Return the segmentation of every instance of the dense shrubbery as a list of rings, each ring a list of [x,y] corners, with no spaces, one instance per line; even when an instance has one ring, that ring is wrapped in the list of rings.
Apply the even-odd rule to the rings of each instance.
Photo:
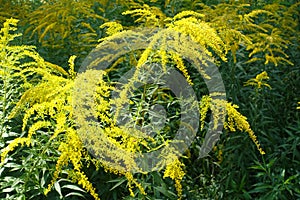
[[[0,86],[0,142],[1,154],[0,177],[0,199],[197,199],[300,199],[300,136],[300,74],[299,17],[300,4],[292,1],[202,1],[178,0],[162,1],[157,0],[145,1],[140,0],[120,1],[90,0],[30,0],[14,1],[0,0]],[[171,146],[179,125],[180,102],[171,91],[151,84],[136,89],[130,98],[125,93],[133,86],[124,82],[121,98],[112,99],[112,91],[119,92],[116,82],[132,68],[140,73],[134,81],[145,77],[140,69],[145,62],[158,64],[165,70],[173,68],[183,75],[194,90],[199,102],[194,109],[200,113],[200,127],[192,144],[182,157],[176,158],[179,152]],[[148,38],[150,42],[146,48],[132,51],[116,59],[110,67],[100,74],[87,71],[88,81],[76,73],[88,53],[95,48],[115,48],[111,41],[133,34],[130,30],[137,28],[154,28],[158,30]],[[105,156],[92,152],[88,142],[81,140],[85,132],[77,126],[74,120],[83,107],[73,110],[73,102],[77,100],[76,87],[80,87],[82,81],[83,87],[97,83],[96,91],[93,95],[96,104],[95,113],[101,132],[91,143],[97,143],[97,152],[108,152]],[[186,36],[199,45],[218,67],[226,88],[226,100],[215,99],[214,94],[210,94],[205,84],[205,73],[188,62],[184,55],[173,52],[169,46],[177,48],[189,48],[187,55],[201,57],[201,52],[196,52],[180,35]],[[221,118],[226,114],[222,136],[207,157],[199,158],[204,136],[210,126],[209,117]],[[156,103],[167,111],[166,122],[156,133],[153,138],[133,130],[132,123],[146,128],[152,122],[149,114]],[[135,153],[151,152],[162,147],[166,150],[159,154],[164,158],[155,171],[149,172],[138,169],[131,155]],[[124,101],[129,103],[131,121],[121,127],[115,123]],[[181,43],[172,42],[177,36]],[[109,58],[104,56],[100,63]],[[85,108],[91,108],[87,101]],[[130,170],[140,171],[134,174]],[[112,110],[114,104],[117,108]],[[122,154],[117,151],[124,150]]]

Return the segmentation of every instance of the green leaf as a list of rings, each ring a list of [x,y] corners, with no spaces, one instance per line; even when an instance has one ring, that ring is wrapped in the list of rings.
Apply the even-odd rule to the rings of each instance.
[[[115,179],[107,182],[117,182],[117,184],[113,186],[110,190],[111,191],[119,186],[125,182],[127,180],[124,178],[118,178],[120,179]]]
[[[80,193],[74,192],[70,192],[72,193],[67,193],[69,194],[65,195],[65,197],[74,196],[79,196],[84,198],[85,199],[87,198],[83,197],[85,196]]]
[[[4,189],[1,191],[4,193],[9,193],[15,190],[15,188],[9,187]]]
[[[59,182],[55,182],[54,185],[55,190],[59,193],[61,199],[62,197],[63,199],[63,196],[61,192],[61,188],[59,184]]]
[[[177,196],[176,194],[171,191],[170,192],[167,188],[159,186],[157,187],[155,187],[153,188],[157,190],[165,196],[169,198],[173,198]]]
[[[62,188],[67,188],[72,190],[76,190],[81,192],[86,193],[86,191],[75,185],[63,185]]]

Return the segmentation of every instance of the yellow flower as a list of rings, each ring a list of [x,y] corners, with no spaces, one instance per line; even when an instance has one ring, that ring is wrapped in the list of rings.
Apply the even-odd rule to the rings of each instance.
[[[143,195],[146,195],[146,191],[145,193],[144,189],[141,184],[136,181],[138,180],[134,179],[134,178],[132,174],[133,173],[127,172],[125,174],[126,179],[127,177],[129,188],[130,194],[133,198],[134,196],[134,194],[132,190],[133,186],[132,185],[133,182],[136,186],[137,187],[138,187],[140,191]]]
[[[253,131],[250,127],[250,125],[247,121],[247,118],[237,111],[238,106],[234,104],[230,103],[225,100],[215,99],[214,101],[210,96],[207,95],[203,96],[200,102],[200,126],[201,130],[204,128],[204,124],[207,113],[209,109],[211,109],[213,114],[214,122],[218,122],[220,117],[223,116],[227,115],[227,119],[224,123],[224,128],[227,130],[234,132],[238,130],[241,131],[247,132],[249,136],[255,144],[257,148],[261,154],[265,154],[265,153],[262,148],[261,148],[256,136]],[[219,157],[223,156],[221,151],[218,153],[220,153]],[[218,125],[216,124],[213,126],[215,127]],[[225,106],[225,109],[221,109],[224,108]]]
[[[74,170],[70,171],[70,175],[73,180],[74,181],[78,181],[76,182],[80,185],[93,196],[95,200],[100,200],[99,196],[98,195],[95,190],[95,189],[92,185],[92,183],[90,183],[87,176],[82,172],[78,171],[72,171]]]
[[[76,73],[74,67],[75,66],[74,62],[76,58],[75,54],[74,56],[73,54],[69,59],[68,61],[69,65],[69,74],[72,79],[74,79],[76,77]]]
[[[171,162],[167,164],[164,174],[163,178],[169,177],[170,178],[173,180],[175,180],[175,187],[178,195],[178,199],[181,199],[182,197],[182,188],[181,181],[185,174],[185,173],[182,168],[184,167],[184,164],[177,159],[179,158],[175,158],[174,161]]]
[[[109,36],[111,36],[119,32],[123,31],[123,27],[120,23],[114,22],[107,22],[103,24],[99,27],[102,28],[107,28],[106,30],[106,34]]]
[[[209,109],[210,109],[211,105],[211,101],[212,101],[211,97],[207,95],[206,95],[201,98],[199,109],[200,107],[200,129],[203,130],[205,124],[205,120]]]
[[[18,138],[14,139],[6,148],[4,148],[1,154],[1,163],[3,163],[5,158],[6,158],[7,154],[12,151],[20,144],[22,145],[20,146],[24,146],[26,144],[28,146],[30,146],[31,142],[31,138]]]
[[[256,78],[253,78],[247,81],[244,85],[247,86],[249,85],[254,86],[259,89],[263,87],[261,86],[265,86],[271,89],[271,86],[264,81],[269,79],[269,77],[266,71],[263,71],[263,72],[257,75]]]
[[[183,74],[187,81],[190,85],[193,85],[193,82],[191,80],[190,75],[189,75],[185,65],[184,64],[183,60],[178,54],[171,52],[170,53],[171,55],[173,60],[175,61],[176,66]]]
[[[236,110],[238,107],[238,106],[231,103],[227,103],[226,106],[227,117],[227,121],[224,124],[224,128],[231,131],[236,131],[236,128],[241,131],[243,131],[247,132],[249,136],[255,144],[261,155],[266,154],[260,146],[260,144],[257,140],[257,138],[253,131],[250,127],[250,125],[247,121],[247,118],[241,114]]]
[[[35,132],[36,131],[44,127],[48,127],[52,125],[51,124],[49,121],[39,121],[35,123],[29,128],[28,135],[29,140]]]

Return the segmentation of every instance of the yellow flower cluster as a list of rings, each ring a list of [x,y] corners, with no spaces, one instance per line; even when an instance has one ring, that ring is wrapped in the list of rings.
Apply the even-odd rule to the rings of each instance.
[[[129,10],[122,13],[124,15],[130,15],[135,17],[138,16],[138,18],[134,21],[137,23],[141,23],[146,26],[148,27],[152,26],[156,26],[158,27],[162,26],[163,22],[166,17],[165,15],[159,8],[155,7],[150,7],[149,5],[145,4],[142,6],[136,6],[133,10]]]
[[[287,63],[292,65],[284,51],[284,50],[298,35],[296,31],[297,23],[294,17],[298,15],[297,7],[300,3],[297,3],[289,7],[276,3],[272,4],[268,4],[261,9],[252,10],[250,4],[236,3],[238,2],[232,3],[220,3],[212,7],[202,4],[201,5],[201,10],[195,13],[204,15],[204,17],[200,16],[198,18],[207,23],[216,31],[224,43],[225,51],[225,55],[229,50],[231,52],[235,63],[237,61],[236,52],[241,47],[245,47],[250,52],[249,55],[250,59],[245,63],[249,63],[259,61],[265,61],[265,64],[273,63],[276,67],[280,63]],[[283,38],[282,35],[289,35],[290,37]]]
[[[226,100],[218,99],[213,99],[211,104],[210,107],[210,108],[212,112],[214,125],[213,123],[213,129],[217,129],[218,126],[221,122],[222,124],[222,126],[225,122],[225,117],[227,113],[228,115],[227,109],[226,111],[226,107],[227,101]]]
[[[28,130],[28,134],[26,138],[17,138],[12,141],[3,152],[2,159],[3,160],[9,151],[13,151],[18,144],[25,144],[29,145],[32,137],[39,129],[47,127],[52,127],[51,123],[45,119],[45,115],[49,114],[54,119],[57,121],[56,132],[62,132],[64,124],[66,123],[66,118],[62,111],[64,108],[65,114],[70,110],[69,106],[63,106],[65,96],[57,94],[60,92],[65,95],[70,88],[67,79],[63,78],[60,76],[55,75],[56,73],[66,75],[67,73],[60,67],[44,61],[34,49],[34,47],[28,46],[9,46],[9,42],[20,34],[9,33],[17,29],[13,27],[17,25],[18,20],[12,19],[8,19],[1,30],[0,45],[2,48],[1,56],[6,59],[1,60],[5,63],[5,71],[10,73],[5,73],[3,79],[6,79],[8,75],[15,79],[21,77],[27,90],[22,96],[19,102],[15,106],[8,118],[13,118],[17,113],[28,106],[32,106],[26,110],[23,120],[23,126],[22,130],[24,131],[28,121],[31,116],[35,115],[31,125]],[[41,76],[45,79],[40,84],[33,87],[36,81],[36,75]],[[32,61],[20,65],[19,59],[31,58]],[[52,85],[55,89],[48,86]]]
[[[226,129],[235,132],[237,128],[239,131],[243,131],[247,132],[249,136],[255,144],[257,148],[262,155],[265,154],[265,153],[261,147],[260,148],[260,144],[257,140],[257,138],[253,131],[250,127],[250,125],[247,121],[247,118],[241,114],[237,111],[238,106],[231,103],[227,103],[226,106],[227,117],[227,121],[225,122],[224,127]]]
[[[167,164],[164,174],[163,178],[169,177],[170,178],[175,181],[175,185],[178,195],[178,199],[180,200],[182,197],[182,188],[181,181],[185,174],[185,173],[183,170],[184,164],[181,162],[176,158],[174,160]]]
[[[260,53],[263,53],[264,57],[258,56],[251,58],[247,63],[253,62],[259,60],[265,60],[265,64],[272,63],[276,66],[280,63],[287,63],[293,66],[293,63],[288,60],[288,55],[284,51],[287,47],[287,46],[291,41],[287,38],[281,37],[286,30],[286,22],[292,27],[288,27],[290,28],[295,26],[294,19],[290,17],[292,10],[287,9],[284,7],[279,8],[280,10],[278,10],[278,4],[270,4],[265,7],[264,10],[256,10],[252,11],[244,16],[245,19],[250,18],[247,28],[251,29],[252,33],[248,34],[251,39],[252,43],[248,45],[246,49],[251,51],[249,58]],[[254,19],[260,17],[260,23],[256,24]],[[293,34],[294,30],[291,30],[292,35]],[[278,15],[279,12],[283,14]],[[272,20],[269,19],[272,18]]]
[[[103,24],[99,27],[102,28],[106,28],[106,34],[109,36],[111,36],[121,31],[123,31],[123,27],[120,23],[114,22],[107,22]]]
[[[17,146],[21,144],[21,146],[24,146],[26,144],[28,146],[32,145],[31,144],[31,139],[29,138],[17,138],[15,139],[7,146],[2,150],[1,155],[1,164],[3,163],[8,153],[14,150]]]
[[[134,180],[133,174],[129,172],[126,172],[125,175],[126,179],[127,177],[128,182],[130,195],[133,197],[135,196],[132,190],[133,186],[132,185],[133,182],[137,188],[138,187],[140,191],[143,195],[146,195],[146,191],[145,193],[144,189],[140,183],[139,184],[135,178]]]
[[[219,118],[225,115],[226,114],[228,119],[224,121],[224,128],[228,130],[233,132],[237,131],[237,130],[246,132],[255,144],[258,150],[262,155],[266,153],[261,148],[256,136],[253,131],[250,127],[250,125],[247,121],[247,118],[237,111],[238,106],[229,102],[225,101],[227,100],[213,99],[207,95],[206,95],[202,97],[199,107],[200,108],[200,112],[201,118],[200,116],[201,129],[203,129],[206,116],[209,109],[211,109],[213,114],[214,122],[218,122]],[[214,124],[215,129],[217,124]],[[221,109],[221,108],[225,108],[226,109]]]
[[[78,183],[80,185],[93,196],[95,200],[100,200],[100,198],[99,198],[97,193],[96,193],[95,189],[92,184],[88,181],[88,178],[83,172],[79,171],[75,171],[74,173],[70,172],[70,176],[73,180],[74,181]]]
[[[94,1],[88,0],[77,1],[71,0],[61,0],[59,1],[47,1],[33,11],[29,13],[25,20],[29,25],[25,33],[31,33],[31,38],[35,33],[38,37],[43,46],[52,47],[58,49],[66,45],[65,41],[67,40],[71,45],[69,47],[71,51],[79,53],[87,47],[94,47],[97,42],[97,31],[91,24],[96,21],[106,21],[106,19],[93,10]],[[97,11],[104,11],[99,6]],[[83,19],[85,20],[78,20]]]
[[[223,158],[223,152],[222,148],[223,150],[223,145],[221,144],[214,146],[213,149],[214,152],[217,152],[217,157],[219,165],[221,162],[222,164]]]
[[[249,85],[254,86],[258,89],[261,89],[263,85],[264,86],[265,86],[271,89],[271,86],[264,81],[269,79],[269,77],[266,71],[263,71],[263,72],[257,75],[256,74],[256,78],[253,78],[247,81],[244,85],[247,86]]]
[[[57,161],[56,165],[56,169],[53,175],[52,181],[44,191],[44,194],[47,195],[51,190],[51,189],[55,182],[59,177],[59,175],[63,169],[63,167],[68,165],[69,161],[72,163],[74,169],[68,170],[68,174],[72,181],[76,182],[80,185],[93,196],[96,200],[100,199],[95,191],[95,189],[89,181],[85,174],[81,171],[82,169],[82,163],[81,161],[83,158],[90,159],[88,155],[84,151],[82,143],[76,132],[73,128],[68,128],[66,131],[66,142],[61,142],[59,147],[58,149],[61,153],[61,154]]]
[[[175,21],[179,20],[183,18],[192,17],[202,19],[206,16],[204,14],[193,11],[187,10],[185,11],[183,11],[177,14],[173,17],[174,22]]]
[[[0,0],[0,6],[1,4],[0,11],[0,24],[2,25],[6,20],[10,18],[19,19],[22,21],[22,19],[25,19],[31,11],[32,5],[33,4],[29,1],[12,1]],[[24,22],[20,22],[22,23],[23,26],[24,24]]]
[[[58,149],[61,153],[57,161],[56,165],[56,169],[53,175],[52,181],[44,192],[46,195],[50,191],[55,182],[59,177],[59,175],[65,166],[69,165],[69,161],[73,166],[74,169],[68,170],[68,175],[81,186],[92,195],[95,199],[99,199],[98,195],[95,191],[95,189],[92,185],[88,180],[86,176],[82,171],[82,159],[91,160],[89,156],[85,151],[82,142],[74,128],[72,126],[72,118],[73,114],[72,107],[72,90],[75,83],[71,80],[75,77],[74,66],[74,62],[75,58],[74,56],[69,59],[70,71],[70,80],[66,79],[63,81],[57,81],[63,79],[57,79],[57,77],[53,76],[47,81],[52,83],[51,85],[57,89],[55,90],[49,90],[45,95],[46,97],[43,102],[34,104],[26,113],[24,119],[26,119],[23,124],[27,124],[27,119],[29,119],[33,112],[36,112],[41,119],[45,119],[44,115],[50,115],[52,119],[55,119],[56,123],[54,131],[52,136],[49,140],[54,140],[60,133],[64,133],[65,140],[60,142],[60,145]],[[36,123],[43,122],[44,121],[39,121]]]
[[[3,25],[3,28],[1,28],[0,33],[1,34],[0,41],[0,46],[2,50],[1,52],[3,55],[5,48],[3,47],[6,47],[10,41],[11,41],[15,38],[21,35],[19,34],[11,34],[10,31],[14,31],[18,28],[15,27],[19,21],[19,20],[11,18],[6,20]]]
[[[5,72],[6,71],[11,73],[3,73],[4,78],[8,78],[5,76],[14,76],[13,78],[21,77],[27,90],[23,94],[21,98],[10,114],[9,118],[12,118],[20,112],[25,111],[22,130],[27,132],[27,137],[16,138],[2,150],[1,157],[1,162],[3,163],[7,154],[15,149],[19,145],[31,145],[33,135],[43,128],[48,128],[48,133],[52,134],[49,141],[54,141],[60,133],[64,133],[58,149],[61,153],[56,165],[56,170],[53,175],[53,179],[44,192],[46,194],[49,192],[63,169],[70,162],[73,166],[73,172],[78,175],[74,179],[96,199],[99,199],[94,189],[82,171],[82,159],[90,160],[89,156],[84,151],[81,141],[76,132],[72,127],[73,120],[72,117],[72,91],[76,74],[74,70],[74,61],[76,57],[72,55],[69,61],[69,65],[70,69],[68,74],[63,68],[48,62],[45,62],[34,49],[34,47],[26,46],[14,46],[7,48],[9,42],[20,34],[11,34],[10,32],[16,30],[15,26],[19,20],[10,19],[4,24],[4,28],[1,29],[0,36],[1,55],[4,63],[7,61]],[[24,59],[29,57],[31,61],[20,65],[19,59]],[[43,77],[37,81],[37,77]],[[10,60],[10,55],[14,56]]]
[[[177,15],[172,19],[175,20],[171,23],[166,25],[166,26],[175,30],[176,31],[184,34],[191,37],[193,41],[194,41],[204,47],[205,54],[206,53],[211,56],[213,55],[211,51],[207,50],[210,48],[224,61],[226,61],[227,60],[225,52],[225,45],[221,38],[217,35],[216,29],[212,28],[209,23],[203,21],[198,19],[195,17],[188,17],[176,20],[173,19],[177,19]],[[177,14],[180,15],[181,13]]]
[[[87,142],[85,144],[85,148],[94,150],[94,155],[99,161],[106,171],[119,175],[123,175],[127,178],[131,195],[133,195],[132,188],[134,184],[140,190],[142,194],[145,194],[143,187],[133,177],[132,171],[136,170],[140,171],[137,167],[133,154],[141,152],[142,145],[147,148],[148,143],[144,139],[148,137],[144,133],[126,126],[127,125],[117,126],[116,124],[117,116],[113,113],[111,111],[112,104],[122,103],[122,98],[110,99],[111,92],[114,88],[104,80],[105,74],[107,73],[93,70],[87,70],[83,75],[79,74],[77,78],[78,82],[81,83],[85,80],[85,85],[80,84],[77,89],[81,92],[84,87],[85,92],[94,96],[94,102],[85,102],[84,100],[85,96],[77,95],[75,104],[76,108],[75,112],[77,117],[77,122],[81,123],[81,127],[77,130],[77,134],[80,134],[81,139],[86,138]],[[82,105],[84,101],[86,106],[96,108],[90,113],[99,119],[99,126],[90,126],[90,124],[86,122],[86,119],[83,113],[88,112]]]
[[[202,131],[205,125],[205,120],[207,116],[207,114],[211,106],[211,104],[212,100],[210,96],[206,95],[204,95],[201,99],[199,106],[200,114],[200,128]]]
[[[183,74],[187,81],[190,85],[193,85],[193,83],[187,70],[184,64],[182,57],[181,58],[178,54],[171,52],[170,53],[172,57],[172,58],[176,64],[176,66]]]
[[[73,55],[69,58],[68,62],[69,64],[69,72],[68,70],[71,79],[75,79],[76,75],[75,68],[75,64],[74,64],[76,57],[77,56]]]

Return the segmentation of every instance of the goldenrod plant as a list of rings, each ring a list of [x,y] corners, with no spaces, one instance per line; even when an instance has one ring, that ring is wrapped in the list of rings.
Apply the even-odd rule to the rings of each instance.
[[[35,46],[21,44],[16,26],[19,20],[12,18],[3,23],[0,33],[0,95],[0,129],[1,133],[0,198],[11,199],[92,199],[228,199],[291,199],[300,197],[298,168],[299,162],[299,114],[297,104],[299,95],[299,43],[299,22],[299,3],[238,1],[162,1],[158,0],[142,1],[63,0],[25,1],[3,1],[6,8],[15,9],[12,13],[0,7],[0,21],[13,16],[21,19],[21,31],[26,30],[22,41]],[[182,76],[187,88],[192,88],[198,101],[193,103],[186,99],[179,98],[172,90],[162,87],[165,83],[152,78],[175,72]],[[208,70],[213,62],[221,73],[227,93],[210,92],[206,81],[216,78]],[[213,145],[207,157],[199,157],[203,149],[205,134],[210,130],[219,130],[221,140]],[[185,114],[180,105],[184,103],[192,105],[190,115],[198,120],[199,128],[196,133],[187,123],[180,122]],[[193,142],[182,153],[176,145],[184,143],[185,138],[176,138],[176,132],[182,128],[193,136]],[[159,162],[152,165],[142,156],[155,152]],[[18,10],[23,3],[27,6],[23,17]],[[154,82],[141,86],[135,83],[142,83],[150,77]],[[83,58],[92,47],[96,47],[84,61]],[[87,67],[86,71],[77,71],[81,64]],[[224,118],[221,124],[224,130],[220,131],[218,121]],[[88,57],[94,53],[100,57]],[[216,97],[227,95],[228,99]],[[195,61],[202,63],[196,66]]]
[[[36,68],[31,67],[32,73],[38,73],[42,76],[41,80],[35,85],[28,88],[24,93],[19,101],[11,112],[9,117],[12,118],[27,106],[29,106],[24,113],[22,131],[27,131],[27,136],[17,138],[4,148],[1,153],[2,163],[4,163],[8,153],[12,151],[19,145],[25,145],[30,146],[34,137],[38,130],[45,128],[53,131],[52,135],[49,139],[50,141],[56,138],[59,134],[63,134],[66,141],[61,140],[58,149],[61,153],[57,161],[56,170],[53,175],[53,179],[44,194],[47,194],[59,176],[64,166],[68,165],[69,160],[75,169],[69,171],[68,173],[72,180],[76,181],[96,199],[99,198],[92,185],[87,179],[86,175],[81,170],[81,159],[89,159],[84,152],[84,147],[72,124],[72,95],[73,79],[75,78],[74,67],[74,56],[70,58],[70,71],[68,73],[61,68],[53,64],[48,63],[52,70],[48,71],[47,64],[38,54],[33,54],[38,59],[32,64],[37,63],[40,68]],[[107,131],[112,136],[111,139],[118,138],[114,143],[119,145],[125,150],[129,152],[137,152],[141,151],[140,146],[141,144],[152,150],[147,143],[144,137],[138,138],[130,136],[128,131],[120,129],[114,125],[110,116],[110,102],[105,103],[105,98],[109,98],[109,92],[112,88],[106,86],[104,81],[98,90],[99,94],[99,112],[100,122],[110,126],[108,127],[103,127],[103,131]],[[167,166],[164,177],[169,177],[175,180],[178,197],[181,198],[182,192],[182,188],[180,182],[184,174],[182,167],[185,165],[177,159],[172,159],[167,162]],[[119,168],[115,168],[102,162],[102,165],[112,173],[123,174],[128,180],[130,184],[133,183],[140,189],[141,193],[146,195],[143,188],[132,176],[134,175]],[[176,150],[170,149],[163,155],[167,158],[176,156]],[[9,20],[5,26],[7,30],[1,29],[5,33],[4,38],[11,36],[7,32],[10,28]],[[137,66],[138,68],[140,62],[145,62],[149,57],[142,54],[140,59]],[[119,154],[127,162],[131,161],[129,155],[128,158],[123,154]],[[97,148],[109,148],[101,143],[97,144]],[[253,140],[258,144],[254,135],[249,132]],[[165,140],[162,144],[168,146],[169,140]],[[131,195],[134,196],[133,190],[129,187]],[[119,160],[117,151],[114,158]],[[179,69],[185,72],[184,65]],[[171,175],[170,170],[178,175]],[[167,67],[167,60],[163,67]],[[12,21],[14,26],[17,21]],[[134,140],[136,145],[131,145]],[[232,131],[234,125],[230,125]],[[176,61],[181,58],[176,57]],[[91,74],[90,79],[94,79]],[[145,59],[145,61],[140,61],[141,59]],[[187,74],[185,78],[189,79]],[[167,56],[167,52],[163,53]],[[121,100],[126,102],[126,99]],[[146,49],[145,52],[150,51]],[[176,166],[175,168],[170,166]],[[121,137],[122,139],[118,142]]]
[[[271,89],[271,87],[268,83],[267,84],[265,80],[268,80],[269,78],[269,77],[266,71],[263,71],[263,72],[257,75],[256,74],[256,78],[253,78],[247,81],[244,85],[246,86],[250,85],[248,86],[253,86],[258,89],[260,89],[264,87],[269,87],[267,88]]]
[[[34,6],[33,3],[27,0],[20,0],[22,1],[15,0],[9,1],[5,0],[1,0],[0,3],[1,7],[0,8],[0,18],[1,28],[6,19],[11,18],[22,19],[26,19],[31,11],[33,6]]]
[[[1,77],[2,93],[1,97],[2,97],[1,103],[2,111],[2,115],[1,120],[4,120],[1,124],[5,125],[5,120],[7,120],[12,113],[20,96],[27,90],[31,89],[34,85],[40,81],[40,76],[42,76],[46,73],[53,73],[62,71],[61,68],[45,61],[37,54],[34,46],[18,45],[10,45],[14,40],[22,34],[13,33],[18,29],[16,28],[18,20],[11,18],[6,21],[1,31],[1,69],[0,73]]]
[[[29,13],[27,21],[28,25],[25,34],[32,38],[37,36],[39,45],[49,50],[54,50],[66,54],[64,58],[65,59],[73,54],[80,56],[86,52],[90,51],[95,45],[100,36],[99,27],[106,20],[102,15],[104,10],[99,6],[95,5],[96,2],[88,0],[84,1],[65,0],[63,1],[47,1],[35,9],[33,12]],[[68,52],[65,52],[64,48],[68,48]],[[60,62],[55,64],[61,64]]]
[[[10,127],[12,119],[21,114],[20,111],[28,109],[23,119],[24,124],[21,130],[23,136],[9,141],[6,147],[2,149],[2,166],[11,166],[11,160],[5,158],[8,152],[13,151],[19,145],[31,147],[36,145],[45,139],[40,137],[36,138],[35,135],[39,129],[45,128],[53,126],[52,122],[42,120],[38,121],[39,116],[42,117],[50,112],[53,118],[57,123],[53,138],[63,130],[66,123],[66,115],[68,111],[56,113],[57,109],[65,109],[64,104],[65,98],[61,96],[57,96],[57,90],[49,88],[50,80],[62,89],[60,92],[65,94],[70,86],[67,81],[63,76],[71,76],[60,67],[45,61],[36,51],[33,46],[25,46],[11,45],[14,39],[21,35],[12,33],[16,30],[18,20],[14,19],[9,19],[4,24],[4,26],[1,30],[1,83],[2,87],[1,92],[1,138],[10,138],[15,135],[13,131],[17,131],[17,127]],[[28,189],[28,184],[33,184],[27,174],[18,184],[21,188],[17,192],[16,196],[12,195],[6,197],[17,198],[24,197]],[[31,121],[29,130],[26,126],[28,119],[31,115],[35,115],[36,122]],[[51,144],[49,140],[42,152],[43,156],[46,156],[47,147]],[[36,170],[43,166],[42,165],[37,168],[31,165],[30,168],[25,168],[25,171]],[[51,142],[54,148],[56,142]],[[9,189],[10,192],[16,189]],[[48,160],[44,159],[44,163]],[[23,186],[19,184],[24,183]],[[38,112],[37,116],[35,112]],[[57,99],[52,99],[57,97]],[[7,180],[9,184],[11,183]]]

